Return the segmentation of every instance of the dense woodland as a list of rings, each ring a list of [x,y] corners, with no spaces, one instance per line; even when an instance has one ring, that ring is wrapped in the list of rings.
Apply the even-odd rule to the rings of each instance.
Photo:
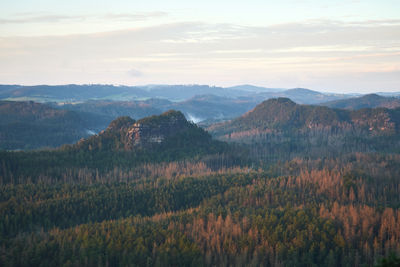
[[[361,97],[338,100],[323,103],[323,105],[333,108],[349,109],[352,110],[366,108],[374,108],[379,107],[392,108],[396,108],[400,107],[400,99],[397,97],[386,97],[375,94],[369,94]]]
[[[263,142],[258,138],[237,143],[226,143],[214,140],[202,130],[193,125],[153,146],[126,150],[122,144],[124,131],[135,121],[128,118],[122,118],[112,123],[102,134],[82,141],[75,145],[51,151],[0,152],[0,266],[292,266],[384,266],[388,263],[398,263],[400,250],[400,170],[399,139],[397,133],[366,135],[362,139],[336,132],[340,142],[333,139],[330,131],[314,131],[312,136],[308,132],[288,131],[283,135],[265,135]],[[154,117],[140,121],[151,123],[163,122],[163,117]]]
[[[94,114],[56,109],[48,105],[32,102],[33,101],[25,102],[0,101],[0,148],[7,150],[23,150],[43,148],[52,148],[67,144],[76,143],[80,138],[90,136],[90,132],[100,130],[104,124],[103,119]]]

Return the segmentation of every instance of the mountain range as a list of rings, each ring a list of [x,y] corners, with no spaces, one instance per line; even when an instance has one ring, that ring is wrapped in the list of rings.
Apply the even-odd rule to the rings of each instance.
[[[57,85],[53,86],[45,85],[28,86],[16,85],[0,85],[0,99],[23,101],[30,100],[38,102],[54,102],[71,103],[82,102],[90,100],[115,100],[119,101],[142,100],[153,98],[158,98],[167,99],[174,102],[187,100],[196,96],[203,95],[214,95],[219,97],[252,99],[261,102],[267,98],[288,97],[297,102],[307,104],[324,102],[351,97],[351,95],[342,94],[324,93],[302,88],[286,89],[270,88],[260,87],[249,85],[242,85],[230,87],[222,87],[203,85],[162,85],[128,86],[102,85],[92,84],[94,85],[72,85]]]
[[[281,97],[288,98],[299,104],[307,104],[320,105],[333,108],[355,109],[380,107],[395,108],[400,105],[400,99],[396,97],[383,96],[374,94],[362,96],[323,93],[302,88],[288,89],[258,87],[250,85],[242,85],[226,88],[201,85],[152,85],[137,87],[102,85],[22,86],[17,85],[0,85],[0,99],[9,99],[1,101],[0,138],[0,149],[33,149],[47,147],[55,147],[65,144],[70,144],[106,129],[110,122],[121,116],[128,116],[135,120],[154,115],[159,115],[169,110],[180,110],[187,119],[203,127],[208,127],[214,124],[234,119],[251,110],[259,104],[268,99]],[[26,114],[36,114],[33,118]],[[23,100],[34,100],[39,102],[23,101]],[[47,116],[51,113],[52,117]]]

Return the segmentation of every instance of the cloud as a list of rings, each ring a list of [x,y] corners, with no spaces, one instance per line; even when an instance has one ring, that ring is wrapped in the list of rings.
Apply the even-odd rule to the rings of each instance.
[[[333,20],[325,19],[313,19],[311,20],[271,25],[266,27],[259,27],[258,30],[260,32],[267,33],[267,32],[271,33],[284,34],[293,33],[297,34],[318,33],[324,33],[336,31],[346,31],[350,29],[355,30],[368,30],[379,27],[387,28],[391,26],[400,26],[400,19],[382,20],[372,20],[350,21]]]
[[[2,50],[16,48],[27,52],[41,49],[51,51],[58,50],[74,51],[77,57],[84,50],[86,55],[95,55],[101,58],[113,54],[115,58],[137,58],[152,57],[174,59],[193,57],[200,57],[228,58],[237,56],[246,57],[258,57],[262,55],[270,57],[281,57],[285,55],[308,55],[313,54],[326,55],[339,55],[378,53],[390,51],[397,52],[400,44],[400,38],[396,33],[400,31],[400,25],[383,26],[367,23],[368,27],[348,26],[354,24],[347,24],[339,22],[314,21],[310,24],[309,22],[280,25],[274,25],[267,27],[248,27],[226,24],[210,24],[198,22],[189,22],[164,24],[148,27],[142,27],[110,32],[62,36],[26,37],[2,37],[4,47],[0,46],[0,55]]]
[[[149,83],[187,83],[230,84],[251,82],[273,87],[308,87],[319,89],[329,83],[330,88],[348,89],[355,88],[358,80],[351,75],[367,72],[374,73],[395,71],[400,69],[400,21],[352,21],[313,20],[294,23],[256,27],[228,24],[212,24],[200,22],[186,22],[163,24],[147,27],[137,27],[123,30],[89,34],[58,36],[26,37],[0,37],[0,69],[4,70],[0,75],[0,83],[20,83],[24,81],[32,83],[60,83],[64,82],[101,83],[120,83],[135,81],[142,84]],[[370,85],[360,80],[359,87],[370,88],[377,85],[382,77],[387,77],[385,89],[398,90],[400,78],[393,74],[385,76],[379,74],[369,77]],[[349,81],[348,86],[343,82],[327,77],[342,77],[342,81]],[[66,61],[70,63],[62,70],[59,66]],[[145,76],[141,70],[146,70]]]
[[[31,23],[52,23],[66,21],[76,21],[85,20],[85,17],[79,16],[56,15],[44,15],[34,16],[30,15],[26,17],[23,17],[19,16],[19,18],[9,19],[0,19],[0,24],[12,24]]]
[[[103,16],[99,16],[100,18],[104,18],[108,20],[117,20],[136,21],[141,21],[146,20],[152,18],[163,17],[169,15],[167,14],[169,13],[157,11],[159,12],[136,13],[110,13]]]
[[[69,22],[74,21],[97,20],[108,20],[131,21],[143,21],[148,19],[167,16],[169,14],[165,12],[159,12],[155,12],[135,13],[112,13],[96,15],[92,15],[72,16],[59,14],[35,13],[30,12],[24,13],[20,13],[14,14],[14,18],[0,19],[0,24],[17,24],[40,23],[48,23]]]
[[[130,69],[127,73],[129,76],[134,77],[140,77],[144,74],[140,71],[135,69]]]

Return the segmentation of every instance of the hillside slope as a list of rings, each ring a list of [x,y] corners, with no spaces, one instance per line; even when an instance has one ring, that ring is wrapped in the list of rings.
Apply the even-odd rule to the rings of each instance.
[[[87,114],[64,110],[58,110],[47,105],[31,102],[22,102],[0,101],[0,149],[6,149],[10,150],[21,149],[34,149],[44,147],[56,147],[68,143],[73,143],[83,137],[88,137],[92,131],[97,131],[96,125],[98,125],[99,118],[95,115]]]
[[[388,97],[382,96],[375,94],[370,94],[360,97],[352,98],[332,101],[320,104],[321,105],[326,106],[332,108],[337,108],[354,110],[358,109],[367,108],[374,108],[381,107],[394,109],[400,107],[400,99],[395,97]]]
[[[321,106],[301,105],[295,103],[287,98],[269,99],[258,105],[252,110],[240,117],[231,121],[211,126],[208,129],[213,135],[223,140],[238,140],[250,137],[256,137],[265,134],[285,134],[290,135],[305,134],[313,132],[335,133],[340,134],[350,133],[362,135],[391,135],[398,134],[399,130],[399,109],[391,110],[383,108],[373,109],[363,109],[355,111],[350,111],[330,108]]]

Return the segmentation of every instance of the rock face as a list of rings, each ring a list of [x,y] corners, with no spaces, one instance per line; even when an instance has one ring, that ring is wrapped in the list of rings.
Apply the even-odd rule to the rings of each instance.
[[[182,113],[178,111],[171,110],[162,114],[159,116],[154,116],[142,119],[133,124],[127,131],[126,136],[127,143],[125,148],[130,149],[136,147],[145,147],[156,143],[161,143],[164,139],[168,137],[176,134],[186,129],[191,126],[187,121]]]

